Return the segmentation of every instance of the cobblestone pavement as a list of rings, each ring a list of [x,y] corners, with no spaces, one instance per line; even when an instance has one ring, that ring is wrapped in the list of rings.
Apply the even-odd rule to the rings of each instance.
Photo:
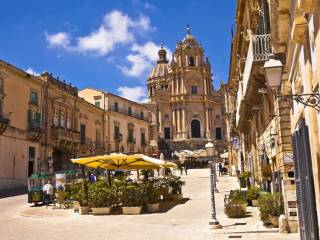
[[[0,239],[10,240],[15,239],[25,240],[34,239],[71,239],[84,240],[93,239],[124,240],[128,239],[133,240],[165,240],[204,240],[211,239],[220,240],[233,238],[268,240],[268,239],[295,240],[299,239],[297,234],[281,234],[277,233],[277,229],[268,229],[263,226],[258,218],[258,213],[256,208],[247,208],[253,216],[242,219],[230,219],[225,216],[223,212],[223,201],[224,191],[236,188],[237,182],[236,178],[224,176],[219,178],[218,188],[221,192],[216,195],[217,205],[218,219],[223,226],[223,230],[213,230],[209,228],[208,221],[210,217],[209,176],[209,169],[202,169],[198,170],[189,170],[189,175],[183,177],[187,182],[183,189],[185,200],[180,204],[174,206],[168,202],[165,206],[166,211],[160,213],[131,216],[120,215],[100,216],[93,216],[91,215],[81,216],[75,213],[71,210],[55,209],[42,207],[31,207],[26,203],[27,195],[0,199]]]

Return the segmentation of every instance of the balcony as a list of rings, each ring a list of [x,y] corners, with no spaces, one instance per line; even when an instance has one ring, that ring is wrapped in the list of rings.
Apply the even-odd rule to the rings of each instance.
[[[60,127],[53,126],[51,129],[51,139],[59,142],[72,143],[80,143],[80,132],[73,130]]]
[[[126,115],[130,117],[133,117],[140,120],[147,121],[148,121],[148,120],[147,116],[143,116],[143,118],[140,114],[140,111],[139,113],[135,112],[132,111],[131,113],[126,109],[118,107],[116,111],[116,109],[114,105],[109,105],[108,110],[109,111],[116,112]]]
[[[272,54],[271,41],[271,34],[265,34],[263,35],[253,35],[250,40],[249,45],[246,62],[242,76],[242,80],[239,85],[237,95],[236,126],[241,130],[245,130],[249,128],[248,120],[250,119],[252,113],[252,109],[253,105],[258,105],[262,103],[262,97],[258,90],[265,87],[265,79],[262,68],[264,64],[269,58],[270,54]]]
[[[0,113],[0,135],[4,133],[4,132],[7,128],[8,127],[10,122],[9,115],[3,114],[5,113]]]
[[[40,142],[44,135],[45,130],[43,125],[41,123],[32,121],[28,123],[28,131],[27,136],[30,141],[36,142]]]
[[[92,153],[94,150],[94,145],[91,138],[85,137],[85,138],[80,140],[80,152],[83,153],[88,153],[88,152]]]

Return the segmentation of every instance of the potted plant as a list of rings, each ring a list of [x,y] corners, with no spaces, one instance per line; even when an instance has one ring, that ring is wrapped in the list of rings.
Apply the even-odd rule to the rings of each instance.
[[[226,205],[225,208],[225,214],[230,218],[241,218],[246,217],[246,205],[241,202],[234,200],[229,200]]]
[[[130,185],[123,186],[118,190],[120,190],[122,207],[123,214],[128,215],[136,214],[140,214],[142,209],[143,201],[144,197],[144,193],[143,189],[139,186],[134,184],[130,184]]]
[[[271,180],[272,176],[272,172],[271,165],[269,164],[264,164],[266,165],[262,165],[261,168],[261,172],[263,179],[267,180]]]
[[[106,215],[110,214],[111,210],[111,207],[115,204],[116,200],[116,198],[113,189],[109,187],[105,181],[99,181],[94,183],[89,186],[88,197],[89,206],[91,207],[92,213],[94,215]]]
[[[165,177],[160,177],[162,178],[155,179],[154,182],[156,188],[160,197],[161,195],[163,200],[168,200],[169,198],[169,178]]]
[[[269,193],[261,196],[260,195],[259,201],[260,217],[264,224],[268,226],[268,225],[272,225],[274,227],[278,227],[279,225],[279,216],[284,213],[284,209],[283,198],[281,194],[282,193]]]
[[[87,195],[85,191],[85,181],[87,180],[82,180],[82,182],[75,183],[71,188],[71,194],[72,198],[77,202],[74,202],[74,208],[78,208],[77,209],[81,215],[88,214],[89,212],[88,202]]]
[[[172,176],[168,179],[170,179],[169,184],[171,191],[171,199],[177,201],[182,200],[183,197],[182,192],[182,187],[185,183],[186,182],[182,181],[180,177],[176,176]]]
[[[160,206],[160,202],[159,204],[160,199],[159,192],[154,183],[155,182],[150,182],[146,183],[144,188],[146,197],[146,204],[148,212],[154,213],[155,212],[159,212]]]
[[[65,196],[66,194],[63,186],[61,185],[56,189],[55,194],[55,198],[58,204],[59,202],[61,208],[61,204],[63,204],[65,200]]]
[[[251,172],[247,171],[243,171],[245,172],[241,173],[240,177],[239,175],[240,188],[245,188],[247,187],[248,179],[251,175]]]
[[[254,186],[250,188],[249,189],[247,193],[247,198],[250,202],[251,200],[251,205],[254,207],[258,207],[258,201],[260,189],[259,187]]]

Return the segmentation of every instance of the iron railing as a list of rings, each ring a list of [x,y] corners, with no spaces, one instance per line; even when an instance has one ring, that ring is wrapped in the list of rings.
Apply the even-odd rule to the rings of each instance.
[[[271,42],[271,34],[264,34],[262,35],[254,35],[252,36],[250,44],[252,44],[252,47],[253,61],[267,61],[272,53]]]
[[[119,107],[117,108],[113,105],[109,105],[108,110],[111,111],[116,112],[127,115],[128,116],[134,117],[134,118],[146,121],[148,121],[147,115],[146,117],[143,113],[143,117],[140,112],[132,112],[134,111],[129,112],[128,109],[121,108]]]

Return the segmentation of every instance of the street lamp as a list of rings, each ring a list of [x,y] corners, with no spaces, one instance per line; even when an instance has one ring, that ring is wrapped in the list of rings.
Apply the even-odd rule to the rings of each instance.
[[[215,182],[215,178],[214,176],[215,172],[214,167],[214,163],[211,159],[209,162],[210,170],[210,185],[211,199],[211,217],[209,223],[212,227],[213,229],[217,229],[222,228],[219,222],[216,218],[215,198],[215,189],[216,191]],[[209,139],[208,142],[205,146],[207,154],[207,155],[210,159],[213,158],[214,152],[214,146],[213,144]]]
[[[271,59],[266,62],[265,63],[263,68],[265,72],[265,76],[267,81],[267,84],[270,89],[275,92],[276,96],[276,98],[289,98],[294,100],[297,102],[302,104],[313,108],[320,112],[320,93],[318,92],[311,93],[307,94],[299,94],[281,95],[277,95],[277,91],[281,85],[282,68],[283,66],[280,60],[276,60],[271,58]]]

